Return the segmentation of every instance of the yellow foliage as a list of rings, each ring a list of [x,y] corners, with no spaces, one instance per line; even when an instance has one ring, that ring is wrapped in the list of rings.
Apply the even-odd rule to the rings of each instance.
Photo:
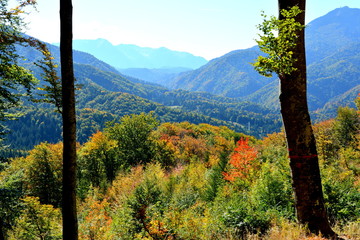
[[[205,176],[205,174],[207,170],[204,164],[199,162],[195,162],[190,164],[186,166],[185,167],[181,175],[181,180],[179,183],[178,189],[180,192],[187,188],[192,188],[203,189],[206,184],[207,184]]]
[[[181,123],[165,123],[160,126],[157,131],[158,139],[164,143],[166,143],[167,148],[172,152],[174,158],[177,163],[188,163],[195,160],[208,161],[212,156],[212,160],[216,159],[220,154],[220,153],[234,148],[234,132],[226,127],[218,127],[207,124],[201,124],[197,125],[186,122]],[[208,162],[208,167],[213,166],[214,162]]]
[[[17,219],[13,228],[9,235],[9,240],[36,239],[61,239],[61,214],[60,210],[55,208],[51,205],[41,204],[38,197],[25,196],[22,200],[24,207],[20,215]]]
[[[88,196],[86,200],[80,204],[79,211],[79,239],[86,239],[90,240],[94,239],[101,240],[109,240],[114,238],[111,232],[111,227],[112,219],[109,212],[110,211],[109,204],[107,200],[108,199],[98,200],[96,194]]]
[[[171,209],[165,213],[166,219],[166,225],[170,229],[176,229],[176,234],[182,239],[208,239],[207,237],[209,225],[210,221],[207,215],[204,215],[203,212],[205,208],[205,203],[198,202],[189,208],[179,211],[176,209]]]
[[[91,136],[89,141],[86,143],[84,145],[81,149],[81,154],[84,155],[90,155],[94,154],[94,151],[101,151],[105,152],[110,150],[116,147],[117,144],[115,140],[111,140],[102,132],[98,131]]]
[[[111,187],[109,188],[107,193],[107,197],[109,197],[111,203],[115,206],[121,206],[133,192],[137,186],[141,183],[144,177],[143,174],[144,173],[143,166],[139,165],[140,166],[133,167],[130,172],[131,173],[125,173],[119,174],[113,182]]]

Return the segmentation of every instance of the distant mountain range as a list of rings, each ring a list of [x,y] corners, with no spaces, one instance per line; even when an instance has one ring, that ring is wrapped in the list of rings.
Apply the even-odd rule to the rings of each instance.
[[[94,40],[73,40],[73,49],[89,53],[108,64],[118,69],[133,68],[171,68],[178,67],[190,69],[195,69],[207,63],[207,60],[201,57],[192,55],[191,53],[170,50],[164,47],[158,48],[141,47],[129,44],[122,44],[114,46],[108,41],[104,39],[98,39]]]
[[[260,137],[280,129],[281,123],[278,114],[257,104],[219,96],[207,93],[198,93],[181,90],[170,90],[157,84],[151,83],[119,73],[115,68],[87,53],[74,50],[74,66],[76,82],[82,86],[77,92],[77,107],[78,141],[83,144],[95,131],[103,129],[108,121],[117,121],[125,115],[151,111],[163,122],[180,122],[187,121],[193,123],[205,123],[218,126],[226,126],[237,131]],[[5,122],[11,132],[7,137],[5,143],[16,149],[32,149],[34,145],[44,141],[54,143],[61,141],[61,122],[60,115],[53,112],[53,105],[24,102],[23,116],[19,120]],[[19,46],[17,52],[27,60],[22,64],[33,71],[36,77],[41,78],[39,70],[33,63],[41,57],[40,53],[33,49]],[[55,58],[55,62],[59,62],[59,47],[52,45],[47,45]]]
[[[360,81],[360,9],[355,9],[344,7],[335,10],[309,23],[306,29],[306,44],[308,68],[308,99],[311,110],[320,112],[323,107],[327,106],[327,113],[331,112],[333,116],[340,99],[343,99],[342,103],[352,103],[358,92]],[[260,76],[250,65],[261,52],[255,47],[249,49],[233,51],[221,57],[212,60],[207,64],[198,69],[182,73],[165,84],[168,87],[193,91],[204,91],[222,96],[239,98],[269,107],[278,109],[278,85],[276,77],[268,79]]]
[[[127,114],[153,111],[161,121],[204,123],[227,126],[238,131],[260,137],[280,129],[281,123],[278,105],[278,81],[276,77],[270,78],[261,77],[250,64],[260,53],[257,46],[249,49],[233,51],[221,57],[214,59],[197,69],[184,72],[187,68],[169,60],[168,65],[174,64],[175,67],[164,69],[133,68],[119,71],[117,67],[95,57],[91,54],[74,50],[75,75],[78,82],[83,87],[77,92],[78,126],[78,141],[83,142],[97,130],[101,130],[107,121],[115,120]],[[352,103],[360,89],[360,30],[360,9],[340,8],[310,23],[307,29],[307,46],[310,107],[314,116],[328,118],[333,116],[337,106]],[[61,125],[59,116],[51,112],[51,107],[45,104],[24,103],[26,107],[24,114],[19,120],[8,122],[8,126],[12,131],[6,143],[21,149],[31,149],[33,145],[43,141],[56,142],[61,140]],[[23,64],[34,71],[35,75],[39,77],[39,70],[31,63],[41,56],[38,52],[30,48],[19,47],[19,53],[27,59]],[[59,61],[59,47],[52,45],[48,45],[56,61]],[[142,76],[146,79],[152,78],[152,82],[144,81]],[[105,44],[109,46],[104,40],[96,40]],[[335,41],[338,36],[341,41]],[[174,88],[172,90],[163,86]],[[96,50],[101,52],[101,47]]]

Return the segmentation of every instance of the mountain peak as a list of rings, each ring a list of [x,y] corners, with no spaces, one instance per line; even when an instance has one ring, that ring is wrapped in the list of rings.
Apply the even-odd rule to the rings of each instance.
[[[119,69],[132,68],[167,68],[180,67],[194,69],[199,67],[207,63],[207,60],[201,57],[195,56],[189,53],[184,52],[174,51],[164,47],[157,48],[141,47],[131,44],[120,44],[115,46],[105,39],[99,38],[95,40],[74,40],[73,45],[75,50],[83,51],[91,54],[103,61]]]
[[[309,25],[329,23],[333,23],[336,22],[339,24],[346,24],[347,26],[352,25],[350,26],[359,25],[360,17],[360,9],[356,8],[351,8],[347,6],[344,7],[338,8],[337,8],[329,12],[323,16],[316,19],[309,23]]]

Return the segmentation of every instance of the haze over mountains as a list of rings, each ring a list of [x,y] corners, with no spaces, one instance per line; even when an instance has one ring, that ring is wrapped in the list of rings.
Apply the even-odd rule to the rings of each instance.
[[[353,101],[359,89],[360,79],[360,53],[359,49],[360,39],[360,9],[353,9],[345,7],[335,10],[309,23],[306,29],[306,45],[308,65],[309,104],[311,110],[317,110],[329,103],[336,103],[337,99],[347,96],[347,101]],[[256,46],[252,48],[243,50],[236,50],[221,57],[212,60],[204,66],[198,69],[180,74],[179,76],[168,82],[167,86],[176,89],[180,88],[192,91],[203,91],[228,97],[236,97],[258,103],[262,103],[269,107],[275,108],[279,108],[278,102],[275,98],[278,94],[278,86],[276,78],[268,79],[260,77],[250,64],[261,53]]]
[[[84,50],[103,60],[113,66],[124,66],[136,61],[136,67],[125,69],[118,69],[123,74],[165,86],[171,89],[182,89],[192,91],[203,91],[226,97],[238,98],[267,106],[274,109],[279,109],[278,98],[278,86],[276,76],[269,78],[262,77],[254,70],[251,64],[261,53],[257,47],[241,50],[236,50],[218,58],[212,60],[207,63],[199,58],[187,53],[174,52],[170,50],[143,48],[131,45],[124,45],[114,46],[105,40],[100,39],[96,40],[74,40],[74,48]],[[311,110],[321,112],[334,114],[336,109],[339,104],[352,102],[359,90],[359,75],[360,9],[344,7],[332,11],[325,15],[309,23],[306,29],[306,45],[308,69],[309,97],[309,105]],[[183,54],[188,58],[169,59]],[[124,60],[124,52],[131,59]],[[146,65],[144,58],[153,64]],[[168,68],[164,69],[164,63],[168,63]],[[199,68],[192,70],[186,68],[196,68],[197,65]]]
[[[118,69],[133,68],[182,68],[195,69],[207,63],[207,60],[201,57],[195,56],[190,53],[170,50],[164,47],[158,48],[141,47],[130,44],[122,44],[114,46],[108,41],[104,39],[98,39],[94,40],[73,40],[73,48],[76,50],[86,52],[92,54],[97,58],[113,66]]]
[[[78,51],[74,51],[75,73],[78,83],[84,85],[77,95],[78,103],[79,142],[83,142],[97,130],[101,130],[107,121],[117,119],[126,114],[154,111],[161,121],[189,121],[195,123],[207,123],[215,125],[224,125],[239,131],[260,137],[280,129],[281,123],[278,105],[278,81],[276,77],[270,78],[261,77],[250,64],[260,53],[257,47],[234,51],[208,62],[201,60],[196,64],[204,65],[196,69],[184,72],[190,66],[182,66],[176,61],[168,60],[180,53],[166,49],[167,55],[158,54],[148,55],[148,59],[163,58],[157,62],[168,62],[168,66],[172,65],[173,69],[135,68],[119,70],[116,66],[116,59],[110,65],[88,53]],[[332,118],[338,105],[352,104],[360,89],[360,9],[344,8],[337,9],[310,23],[307,29],[307,48],[310,109],[317,112],[313,117]],[[56,142],[61,139],[60,122],[58,115],[49,113],[49,105],[35,105],[28,103],[29,108],[19,121],[9,123],[9,128],[13,130],[13,135],[9,135],[9,143],[20,148],[30,148],[41,141]],[[28,64],[41,56],[35,50],[22,48],[19,53],[29,59],[25,65],[33,69],[38,76],[38,70]],[[90,40],[90,45],[99,41],[103,42],[98,46],[107,46],[103,52],[112,51],[113,46],[104,40]],[[57,46],[48,45],[55,58],[55,62],[59,60],[59,50]],[[185,55],[194,60],[199,58],[186,54]],[[20,138],[27,142],[15,142]],[[95,50],[102,53],[101,47]],[[29,135],[34,138],[30,142]]]

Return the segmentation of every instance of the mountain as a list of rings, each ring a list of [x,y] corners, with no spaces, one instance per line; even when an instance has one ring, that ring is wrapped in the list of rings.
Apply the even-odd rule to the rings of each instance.
[[[168,86],[168,82],[172,79],[179,75],[180,73],[188,71],[193,69],[177,67],[179,68],[169,68],[155,69],[141,68],[137,68],[119,69],[120,72],[125,75],[140,79],[157,84],[159,84],[163,86]]]
[[[195,93],[181,90],[170,90],[159,85],[147,82],[121,74],[114,68],[102,61],[89,54],[74,50],[74,69],[76,81],[82,87],[76,92],[77,104],[77,119],[78,129],[77,136],[80,143],[86,142],[92,134],[105,127],[105,123],[109,121],[118,121],[122,116],[130,114],[138,114],[142,112],[153,112],[163,122],[180,122],[187,121],[193,123],[206,123],[217,126],[226,126],[237,131],[260,137],[280,129],[281,123],[277,114],[257,104],[246,102],[236,99],[223,97],[204,92]],[[32,149],[34,145],[44,141],[55,143],[61,140],[61,119],[59,114],[53,112],[53,107],[48,105],[24,101],[22,112],[24,114],[16,121],[9,121],[5,124],[11,132],[4,143],[15,149]],[[41,56],[39,52],[30,48],[18,47],[18,52],[27,60],[22,64],[33,71],[35,76],[40,79],[40,71],[32,62],[39,60]],[[59,62],[59,47],[48,45],[54,57],[54,62]]]
[[[360,10],[355,8],[344,7],[336,9],[321,17],[314,20],[307,25],[306,30],[306,39],[305,39],[307,47],[307,60],[308,64],[312,64],[314,61],[318,61],[327,56],[333,51],[339,50],[360,42]]]
[[[310,109],[314,111],[318,111],[326,105],[328,107],[334,104],[336,109],[337,99],[347,99],[347,103],[351,102],[355,99],[349,99],[355,93],[349,94],[349,91],[356,88],[360,83],[359,59],[360,55],[359,47],[360,37],[360,9],[354,9],[345,7],[336,9],[321,17],[309,23],[306,29],[306,45],[308,64],[308,96]],[[236,50],[216,59],[212,60],[207,64],[198,69],[180,74],[168,83],[170,87],[177,89],[183,89],[193,91],[203,91],[228,97],[234,97],[253,102],[277,109],[280,108],[277,99],[279,90],[276,78],[267,79],[256,73],[250,63],[254,62],[257,56],[262,54],[256,46],[245,50]]]
[[[229,53],[219,58],[214,59],[201,68],[183,73],[176,77],[172,82],[168,83],[168,86],[175,89],[184,89],[192,91],[204,91],[228,97],[243,97],[259,90],[265,83],[268,83],[272,80],[258,75],[251,64],[260,53],[257,47],[244,50],[237,50]]]
[[[73,49],[89,53],[101,60],[118,69],[135,68],[171,68],[178,67],[194,69],[199,67],[207,63],[207,60],[201,57],[192,55],[191,53],[170,50],[164,47],[158,48],[139,47],[139,46],[128,44],[113,45],[108,41],[104,39],[98,39],[94,40],[73,40]]]
[[[265,78],[258,75],[250,64],[260,53],[257,47],[234,51],[214,60],[195,70],[182,73],[170,83],[173,87],[180,86],[196,92],[185,90],[170,90],[159,85],[121,74],[117,69],[87,53],[74,50],[75,74],[77,82],[83,86],[77,93],[78,131],[79,141],[84,142],[92,133],[102,129],[107,121],[116,121],[124,115],[152,111],[162,122],[171,121],[175,122],[188,121],[194,123],[206,123],[219,126],[223,125],[241,132],[260,137],[280,129],[281,125],[278,109],[278,80],[274,78]],[[360,68],[360,45],[357,40],[359,35],[346,25],[333,23],[341,23],[343,18],[353,15],[354,21],[358,21],[353,11],[359,13],[360,9],[340,8],[310,23],[307,32],[324,36],[331,26],[335,26],[343,41],[334,43],[322,38],[323,44],[319,42],[314,43],[314,47],[307,45],[309,61],[308,67],[310,108],[315,111],[318,117],[328,117],[336,110],[335,106],[339,103],[343,105],[353,101],[360,88],[359,84]],[[52,108],[45,104],[36,104],[29,102],[24,102],[23,116],[17,121],[8,121],[8,126],[12,131],[5,143],[20,149],[31,148],[40,141],[56,142],[61,140],[61,126],[59,115],[52,112]],[[31,63],[39,59],[40,54],[34,50],[19,47],[19,52],[26,60],[23,65],[32,69],[36,76],[40,76],[39,71]],[[59,61],[59,47],[48,45],[57,61]]]

